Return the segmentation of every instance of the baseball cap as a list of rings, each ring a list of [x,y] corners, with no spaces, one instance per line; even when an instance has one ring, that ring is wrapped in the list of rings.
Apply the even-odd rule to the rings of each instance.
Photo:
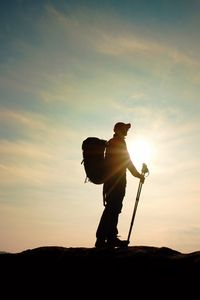
[[[128,122],[127,124],[122,122],[117,122],[114,126],[114,132],[115,132],[122,129],[126,129],[128,132],[128,130],[131,126],[130,122],[129,124]]]

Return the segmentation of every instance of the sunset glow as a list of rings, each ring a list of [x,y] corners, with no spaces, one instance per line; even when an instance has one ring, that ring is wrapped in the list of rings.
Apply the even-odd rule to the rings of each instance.
[[[152,142],[151,142],[144,138],[140,138],[136,140],[129,143],[127,144],[129,145],[128,147],[130,155],[131,158],[134,163],[139,166],[143,164],[142,163],[150,164],[151,165],[155,156],[155,147]]]

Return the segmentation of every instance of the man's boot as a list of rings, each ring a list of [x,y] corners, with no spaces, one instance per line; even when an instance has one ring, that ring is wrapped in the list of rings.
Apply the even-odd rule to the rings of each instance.
[[[129,242],[130,241],[125,240],[121,240],[117,237],[113,237],[115,238],[111,238],[107,240],[107,245],[110,247],[124,248],[128,246]]]

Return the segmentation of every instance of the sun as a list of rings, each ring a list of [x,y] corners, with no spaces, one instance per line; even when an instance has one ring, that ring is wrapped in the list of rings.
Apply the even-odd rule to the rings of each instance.
[[[145,138],[140,137],[130,141],[127,145],[130,156],[133,163],[138,167],[142,166],[143,163],[150,164],[151,164],[154,157],[155,151],[155,149],[152,142],[149,140]]]

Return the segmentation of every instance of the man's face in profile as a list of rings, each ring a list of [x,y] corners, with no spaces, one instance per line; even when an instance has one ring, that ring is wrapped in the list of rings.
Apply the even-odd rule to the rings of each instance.
[[[120,130],[118,132],[119,135],[123,137],[127,136],[128,130],[126,127],[124,127],[120,128]]]

